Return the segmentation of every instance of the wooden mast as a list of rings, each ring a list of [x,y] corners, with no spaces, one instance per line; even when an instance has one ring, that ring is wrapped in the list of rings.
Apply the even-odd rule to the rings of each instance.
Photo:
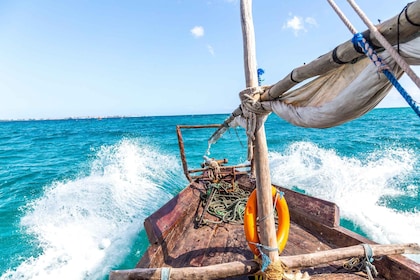
[[[334,61],[334,60],[345,63],[350,63],[366,55],[359,52],[355,49],[351,39],[333,48],[335,49],[320,56],[316,59],[299,67],[295,68],[281,80],[271,86],[271,88],[263,93],[260,97],[260,101],[265,101],[274,100],[293,87],[306,80],[327,73],[343,65]],[[385,21],[377,26],[378,31],[393,45],[407,42],[419,36],[420,26],[411,24],[420,22],[420,0],[417,0],[407,6],[406,12],[395,16]],[[217,141],[224,132],[228,130],[230,123],[238,116],[242,113],[241,107],[237,107],[232,113],[224,122],[214,134],[210,137],[209,142],[213,143]],[[380,45],[376,38],[371,34],[370,30],[366,30],[361,34],[376,46]],[[254,79],[258,79],[256,73]],[[378,52],[382,51],[380,48]]]
[[[272,194],[271,187],[271,182],[268,158],[268,149],[266,139],[264,124],[264,117],[258,116],[258,126],[255,134],[254,151],[254,159],[256,177],[257,195],[258,215],[260,219],[259,225],[260,229],[260,243],[265,246],[272,248],[277,248],[276,231],[273,212]],[[240,8],[241,12],[241,17],[244,53],[244,66],[246,82],[246,87],[258,87],[258,82],[255,43],[255,38],[252,14],[252,0],[241,0]],[[277,261],[279,257],[277,250],[273,251],[267,251],[263,249],[263,253],[269,256],[271,261]]]

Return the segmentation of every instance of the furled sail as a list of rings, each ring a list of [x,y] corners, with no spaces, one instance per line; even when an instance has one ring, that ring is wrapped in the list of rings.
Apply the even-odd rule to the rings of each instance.
[[[240,93],[241,103],[209,139],[210,144],[216,142],[229,127],[241,126],[247,129],[247,134],[251,139],[256,126],[256,115],[267,115],[272,112],[287,121],[297,126],[314,128],[326,128],[339,125],[359,117],[373,109],[391,90],[392,85],[386,76],[382,72],[381,67],[386,67],[388,73],[392,73],[395,80],[400,78],[404,72],[387,51],[380,47],[380,42],[367,30],[359,34],[366,39],[369,45],[378,52],[383,64],[379,67],[363,54],[359,46],[350,40],[338,46],[332,51],[303,66],[293,69],[291,73],[274,85],[246,89]],[[410,65],[420,65],[420,0],[407,5],[400,14],[380,24],[377,29],[398,51],[400,56]],[[417,113],[420,117],[420,106],[413,100],[411,107],[418,108]],[[314,79],[299,87],[300,82]]]
[[[387,94],[391,90],[392,86],[386,77],[380,73],[377,67],[366,57],[354,63],[344,64],[337,68],[322,75],[302,86],[296,89],[287,91],[279,96],[276,100],[260,102],[259,106],[268,112],[272,112],[287,121],[298,126],[316,128],[325,128],[339,125],[359,117],[366,113],[375,107]],[[420,65],[420,36],[408,42],[399,45],[400,55],[411,65]],[[380,56],[385,63],[398,79],[402,76],[403,71],[390,56],[387,51],[383,51]],[[228,126],[233,127],[240,125],[244,126],[245,122],[240,114]]]

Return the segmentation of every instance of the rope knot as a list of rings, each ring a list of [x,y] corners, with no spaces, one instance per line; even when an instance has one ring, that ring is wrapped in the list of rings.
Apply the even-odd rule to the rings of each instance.
[[[241,102],[242,116],[246,119],[247,123],[246,131],[248,138],[248,160],[251,161],[253,157],[253,142],[255,139],[255,134],[257,129],[263,124],[258,122],[259,116],[267,116],[270,111],[265,110],[260,101],[260,97],[265,91],[269,90],[270,86],[259,86],[257,87],[251,87],[247,88],[239,93],[240,98]]]
[[[351,270],[355,269],[359,271],[364,271],[367,275],[369,280],[375,279],[373,278],[378,276],[378,273],[375,266],[371,263],[374,261],[372,249],[368,244],[362,244],[363,247],[365,252],[365,257],[363,258],[358,258],[356,257],[351,259],[345,263],[343,265],[344,269]]]
[[[382,72],[385,70],[389,70],[389,66],[384,63],[380,57],[371,46],[369,41],[360,33],[356,33],[352,39],[353,44],[355,44],[359,46],[362,50],[371,60],[376,66],[378,68],[378,72]]]
[[[256,262],[260,264],[261,270],[255,274],[260,275],[264,277],[264,279],[271,280],[277,279],[288,280],[308,280],[311,278],[307,272],[302,273],[300,270],[289,269],[280,259],[274,262],[271,262],[267,255],[268,260],[264,260],[264,258],[260,259],[256,259]]]
[[[220,166],[218,162],[216,160],[208,158],[207,156],[203,156],[204,160],[205,160],[204,165],[208,167],[209,178],[210,178],[213,180],[219,180],[221,177]]]
[[[260,100],[260,97],[263,93],[271,88],[271,86],[260,86],[256,87],[250,87],[245,89],[239,93],[239,98],[240,96],[242,110],[246,118],[245,114],[254,113],[258,115],[265,115],[269,113],[262,105],[259,100]]]

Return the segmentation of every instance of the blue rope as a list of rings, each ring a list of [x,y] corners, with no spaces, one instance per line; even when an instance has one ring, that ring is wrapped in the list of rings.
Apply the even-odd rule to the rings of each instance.
[[[261,251],[260,250],[262,260],[261,271],[264,272],[270,264],[271,262],[270,258],[265,254]]]
[[[263,81],[264,81],[261,76],[265,73],[263,69],[262,68],[258,68],[257,70],[258,80],[258,85],[261,86],[262,82]]]
[[[264,272],[269,265],[271,264],[271,260],[270,259],[267,255],[263,253],[262,249],[264,249],[268,251],[278,251],[278,247],[274,248],[263,245],[259,243],[250,242],[248,241],[250,243],[256,245],[257,248],[260,254],[262,261],[261,267],[261,271]]]
[[[384,74],[399,92],[410,106],[416,113],[420,118],[420,108],[417,102],[413,100],[411,96],[409,95],[401,85],[396,78],[389,70],[386,69],[382,71]]]
[[[367,244],[362,244],[362,245],[364,248],[365,252],[365,256],[366,260],[370,262],[371,264],[374,261],[373,256],[372,248]]]
[[[370,244],[362,244],[363,248],[364,246],[365,254],[365,259],[361,262],[362,268],[364,267],[368,276],[368,278],[369,280],[373,279],[372,280],[375,278],[373,276],[378,276],[378,273],[375,266],[371,263],[374,261],[372,248],[368,245]]]
[[[171,273],[170,268],[166,267],[163,267],[161,270],[161,280],[168,280],[170,279],[170,275]]]
[[[364,52],[372,61],[375,65],[381,68],[383,73],[388,79],[394,87],[398,90],[401,95],[418,116],[420,117],[420,108],[417,102],[414,100],[412,98],[401,85],[393,74],[387,69],[385,69],[386,65],[382,62],[381,58],[380,58],[369,44],[367,40],[365,39],[361,33],[355,33],[352,40],[353,44],[360,46]]]

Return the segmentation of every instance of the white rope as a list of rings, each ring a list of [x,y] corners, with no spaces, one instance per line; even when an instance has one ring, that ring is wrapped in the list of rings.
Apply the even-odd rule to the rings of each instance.
[[[396,62],[407,74],[417,86],[420,89],[420,80],[419,78],[410,67],[408,63],[403,59],[386,39],[378,30],[368,18],[365,14],[356,3],[352,0],[347,0],[348,2],[363,21],[376,38],[389,53]]]
[[[357,30],[355,28],[344,14],[336,4],[333,0],[328,0],[329,3],[334,10],[343,22],[348,28],[352,34],[356,34],[357,32]]]
[[[250,87],[240,92],[241,105],[242,115],[246,120],[246,131],[248,138],[248,159],[250,162],[253,158],[253,149],[255,138],[255,134],[257,130],[263,123],[269,111],[266,111],[259,101],[260,95],[270,87],[264,86],[259,86],[257,87]],[[259,115],[263,117],[262,123],[258,122],[260,121]]]

